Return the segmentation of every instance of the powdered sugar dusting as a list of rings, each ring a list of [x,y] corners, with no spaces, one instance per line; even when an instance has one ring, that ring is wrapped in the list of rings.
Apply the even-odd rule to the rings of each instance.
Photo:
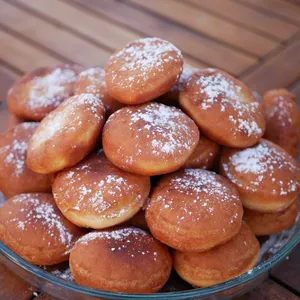
[[[12,199],[13,203],[22,203],[23,205],[21,209],[22,215],[25,215],[24,219],[20,220],[16,217],[11,219],[10,222],[18,222],[18,227],[21,231],[26,230],[28,226],[35,228],[45,227],[48,235],[63,244],[67,246],[71,245],[73,238],[73,236],[65,226],[63,222],[63,217],[58,213],[54,203],[46,201],[41,201],[38,196],[38,194],[22,194],[13,200]],[[51,241],[49,241],[47,246],[51,246]]]
[[[249,182],[249,185],[259,186],[265,179],[265,177],[270,177],[274,187],[273,192],[277,193],[279,189],[281,195],[285,195],[291,192],[295,192],[299,187],[300,183],[296,179],[295,175],[293,180],[293,174],[297,173],[297,168],[296,163],[293,163],[291,157],[283,151],[279,151],[277,148],[273,147],[268,143],[263,140],[253,147],[241,150],[236,152],[230,156],[229,160],[235,171],[241,174],[253,174],[257,176]],[[290,179],[280,180],[277,179],[278,171],[282,169],[287,170],[291,176]],[[235,178],[231,173],[227,164],[223,162],[223,167],[229,179],[235,183],[239,182]]]
[[[76,78],[76,74],[74,70],[66,68],[58,68],[60,67],[54,69],[51,73],[45,76],[41,77],[35,77],[32,81],[31,85],[32,85],[30,92],[28,101],[28,105],[33,109],[52,106],[53,107],[57,107],[63,100],[71,95],[71,85],[75,82]]]
[[[166,63],[182,62],[182,55],[180,50],[170,43],[161,39],[152,37],[154,38],[143,38],[130,43],[110,58],[109,64],[112,65],[122,61],[122,67],[118,70],[112,72],[112,84],[118,86],[127,87],[129,88],[137,84],[142,84],[148,80],[151,73],[152,74],[158,76],[161,74],[164,75],[167,70],[165,67]],[[118,79],[120,74],[125,74],[123,82]],[[131,76],[127,76],[130,71]]]
[[[182,73],[181,74],[176,85],[173,87],[172,87],[170,91],[172,92],[177,91],[182,91],[183,89],[183,84],[187,81],[188,77],[199,69],[198,69],[187,64],[184,64]]]
[[[189,87],[193,85],[199,87],[197,94],[201,94],[201,101],[199,104],[202,110],[208,110],[212,108],[216,105],[220,105],[220,113],[226,113],[226,117],[229,111],[233,114],[229,116],[229,120],[234,124],[234,131],[239,131],[244,133],[248,136],[260,136],[263,132],[256,120],[256,116],[259,112],[259,103],[256,101],[250,102],[246,100],[243,94],[242,87],[236,84],[229,78],[224,76],[222,73],[215,70],[206,69],[209,73],[205,73],[200,75],[195,82],[193,77],[188,77],[186,86]]]

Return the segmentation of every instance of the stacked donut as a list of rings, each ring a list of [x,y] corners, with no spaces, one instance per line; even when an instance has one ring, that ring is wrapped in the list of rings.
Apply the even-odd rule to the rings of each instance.
[[[299,141],[299,111],[292,95],[284,90],[271,91],[266,94],[261,105],[246,85],[223,71],[212,69],[201,70],[183,65],[182,53],[173,45],[158,38],[145,38],[130,43],[111,56],[104,70],[99,67],[86,69],[73,65],[61,65],[50,68],[41,68],[25,75],[15,83],[8,93],[7,102],[12,115],[7,130],[0,138],[0,189],[8,199],[0,210],[0,240],[23,258],[36,265],[52,265],[68,260],[75,281],[83,285],[109,291],[133,293],[153,293],[159,291],[169,279],[172,265],[181,278],[194,286],[206,287],[228,280],[252,269],[258,260],[260,245],[255,236],[271,234],[285,229],[292,225],[298,213],[298,196],[300,188],[300,171],[294,159]]]

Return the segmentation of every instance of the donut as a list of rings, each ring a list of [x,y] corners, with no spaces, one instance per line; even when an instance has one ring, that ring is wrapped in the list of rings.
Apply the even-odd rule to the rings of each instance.
[[[66,218],[78,226],[99,229],[110,227],[121,223],[129,219],[140,210],[149,194],[150,190],[150,178],[126,172],[119,169],[109,162],[102,151],[99,151],[86,158],[75,166],[61,172],[56,175],[53,185],[53,193],[57,205]]]
[[[280,232],[288,228],[293,225],[298,214],[299,210],[299,200],[297,199],[292,202],[292,204],[283,210],[278,212],[268,213],[264,213],[252,210],[245,208],[244,211],[244,219],[251,228],[256,236],[263,236],[272,234]]]
[[[136,294],[153,293],[159,291],[168,280],[172,267],[172,260],[167,248],[149,234],[141,229],[133,227],[120,227],[107,230],[102,230],[94,231],[84,236],[78,240],[70,255],[70,266],[72,274],[76,282],[82,285],[103,290],[117,292],[123,292]]]
[[[70,251],[78,238],[82,236],[86,231],[74,225],[65,218],[60,212],[56,206],[51,194],[43,193],[29,193],[17,195],[9,199],[5,203],[0,209],[0,240],[8,247],[18,255],[29,262],[36,265],[53,265],[68,260]]]
[[[179,109],[154,102],[146,104],[122,108],[110,116],[103,129],[102,141],[103,149],[107,158],[114,164],[125,171],[148,176],[158,175],[168,173],[179,169],[193,152],[199,140],[199,132],[195,123]]]
[[[98,67],[91,67],[81,72],[78,76],[76,81],[74,85],[74,95],[78,95],[83,93],[87,93],[92,94],[97,97],[101,99],[105,107],[106,113],[108,116],[119,109],[125,105],[115,100],[110,97],[107,91],[105,79],[105,72],[102,68]]]
[[[244,221],[238,234],[226,243],[206,251],[197,253],[183,252],[175,250],[173,253],[173,266],[181,278],[194,286],[201,287],[208,287],[223,282],[240,275],[252,269],[255,265],[258,259],[260,250],[260,246],[258,241],[248,225]]]
[[[190,75],[183,85],[183,90],[180,94],[179,99],[179,105],[196,123],[204,134],[209,138],[222,145],[232,147],[243,148],[251,146],[258,142],[259,138],[263,136],[265,129],[265,120],[258,101],[247,86],[235,78],[223,71],[209,68],[197,71]]]
[[[41,122],[38,128],[29,141],[27,158],[26,163],[29,168],[38,173],[47,174],[57,172],[65,168],[73,166],[80,161],[96,147],[105,119],[105,110],[102,101],[98,98],[90,94],[82,94],[71,97],[66,100],[56,109],[47,115]]]
[[[190,157],[188,158],[183,167],[184,168],[193,168],[212,169],[218,157],[220,151],[220,147],[218,144],[202,135],[201,136],[197,145],[194,151]]]
[[[276,89],[267,91],[264,95],[262,103],[262,107],[266,121],[266,131],[264,137],[269,140],[279,145],[291,155],[296,159],[298,155],[298,150],[300,138],[300,110],[295,101],[295,96],[287,91],[286,89]]]
[[[0,191],[8,198],[20,193],[43,192],[51,192],[51,180],[50,176],[36,173],[29,169],[25,164],[29,140],[36,130],[38,126],[38,123],[31,122],[27,122],[18,125],[4,132],[0,137]]]
[[[6,125],[6,129],[8,129],[13,128],[13,127],[22,123],[26,122],[26,120],[22,118],[20,118],[15,115],[10,113],[8,117]]]
[[[181,251],[196,252],[204,251],[221,244],[225,243],[239,232],[241,226],[243,211],[242,205],[237,190],[228,180],[213,172],[201,169],[185,169],[164,176],[152,190],[150,198],[150,202],[146,209],[146,222],[153,236],[165,244],[173,248]]]
[[[128,223],[133,226],[136,227],[140,228],[146,231],[150,231],[149,230],[145,217],[145,211],[146,210],[142,209],[130,219]]]
[[[220,173],[226,177],[235,184],[239,192],[242,203],[247,208],[262,212],[274,212],[282,210],[288,207],[294,200],[300,192],[300,171],[295,160],[284,150],[280,147],[272,142],[261,138],[259,143],[250,148],[242,149],[224,148],[221,153],[220,164]]]
[[[76,77],[83,68],[77,65],[62,64],[54,67],[42,67],[34,70],[26,74],[17,80],[8,92],[7,99],[7,104],[10,111],[18,117],[34,121],[40,121],[50,112],[60,105],[61,102],[73,95],[73,85],[76,79]]]
[[[183,90],[183,85],[191,74],[200,69],[195,68],[190,65],[185,63],[183,66],[183,69],[181,74],[176,85],[171,88],[168,92],[164,94],[159,98],[158,97],[157,101],[166,105],[178,106],[179,97],[179,93]]]
[[[114,99],[126,104],[141,104],[159,97],[170,90],[177,82],[182,71],[183,61],[181,52],[172,44],[167,41],[154,37],[140,39],[129,43],[123,48],[111,56],[105,68],[106,75],[105,76],[108,93]]]

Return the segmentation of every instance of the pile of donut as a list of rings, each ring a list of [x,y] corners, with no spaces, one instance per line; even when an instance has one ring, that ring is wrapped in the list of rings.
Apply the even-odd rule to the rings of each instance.
[[[184,65],[181,52],[172,44],[158,38],[145,38],[131,42],[111,56],[104,70],[99,67],[85,69],[76,65],[62,65],[37,69],[18,79],[8,92],[7,104],[11,114],[7,131],[0,136],[0,190],[8,199],[0,210],[0,240],[21,257],[35,265],[53,265],[69,260],[71,272],[77,283],[102,290],[132,293],[151,293],[159,291],[168,281],[172,268],[187,282],[196,287],[207,287],[230,279],[252,269],[258,260],[260,245],[256,237],[277,233],[294,224],[299,208],[297,197],[300,190],[300,171],[296,162],[300,133],[300,112],[293,95],[284,89],[267,91],[260,103],[246,85],[225,72],[215,69],[199,69]]]

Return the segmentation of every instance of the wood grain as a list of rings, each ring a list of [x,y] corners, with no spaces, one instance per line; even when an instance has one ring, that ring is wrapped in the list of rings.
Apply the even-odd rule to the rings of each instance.
[[[298,40],[293,43],[289,45],[282,51],[271,57],[260,65],[260,66],[250,73],[245,75],[240,78],[253,89],[259,93],[262,93],[269,89],[283,87],[287,87],[297,80],[300,75],[300,40]]]
[[[239,74],[252,65],[258,60],[236,50],[197,34],[177,24],[171,23],[169,21],[156,16],[152,15],[121,2],[117,2],[113,0],[101,0],[101,2],[97,0],[73,0],[72,3],[77,3],[82,8],[89,9],[90,12],[98,13],[100,18],[104,16],[128,28],[149,36],[157,36],[161,38],[166,39],[173,43],[184,52],[200,60],[208,65],[223,69],[235,75]]]
[[[294,25],[277,18],[267,15],[261,12],[250,8],[240,3],[235,2],[231,0],[200,0],[186,0],[193,4],[200,9],[200,10],[204,8],[218,16],[223,17],[229,20],[236,22],[241,25],[254,30],[260,33],[265,34],[279,40],[286,40],[293,36],[299,29],[299,26]]]
[[[34,289],[32,288],[28,285],[22,280],[7,269],[7,267],[0,263],[0,299],[7,300],[30,300],[33,295]]]
[[[30,40],[37,43],[58,54],[77,63],[89,66],[97,65],[102,66],[106,63],[110,55],[109,51],[100,48],[82,39],[59,27],[45,21],[11,4],[1,0],[0,3],[1,8],[0,11],[0,23],[6,26]]]
[[[23,72],[26,72],[38,67],[46,65],[53,65],[63,62],[60,60],[39,49],[34,46],[23,41],[5,32],[0,28],[0,42],[1,40],[0,54],[0,58],[15,68]],[[2,3],[0,3],[1,7],[0,12],[1,15],[2,9]]]
[[[7,92],[8,90],[14,82],[19,76],[19,74],[17,74],[7,67],[3,65],[0,65],[0,103],[4,101],[5,101]]]
[[[251,6],[261,10],[262,12],[269,13],[275,16],[279,16],[286,20],[288,20],[298,25],[300,25],[300,17],[299,19],[300,11],[300,7],[291,2],[280,0],[236,0],[245,3]]]
[[[179,23],[201,33],[218,40],[258,56],[262,56],[265,55],[278,46],[278,43],[274,41],[256,34],[246,29],[216,17],[204,11],[200,11],[196,10],[192,7],[187,6],[184,2],[180,2],[169,0],[162,1],[158,0],[147,1],[141,0],[127,0],[131,3],[137,4],[139,6],[163,17]]]

